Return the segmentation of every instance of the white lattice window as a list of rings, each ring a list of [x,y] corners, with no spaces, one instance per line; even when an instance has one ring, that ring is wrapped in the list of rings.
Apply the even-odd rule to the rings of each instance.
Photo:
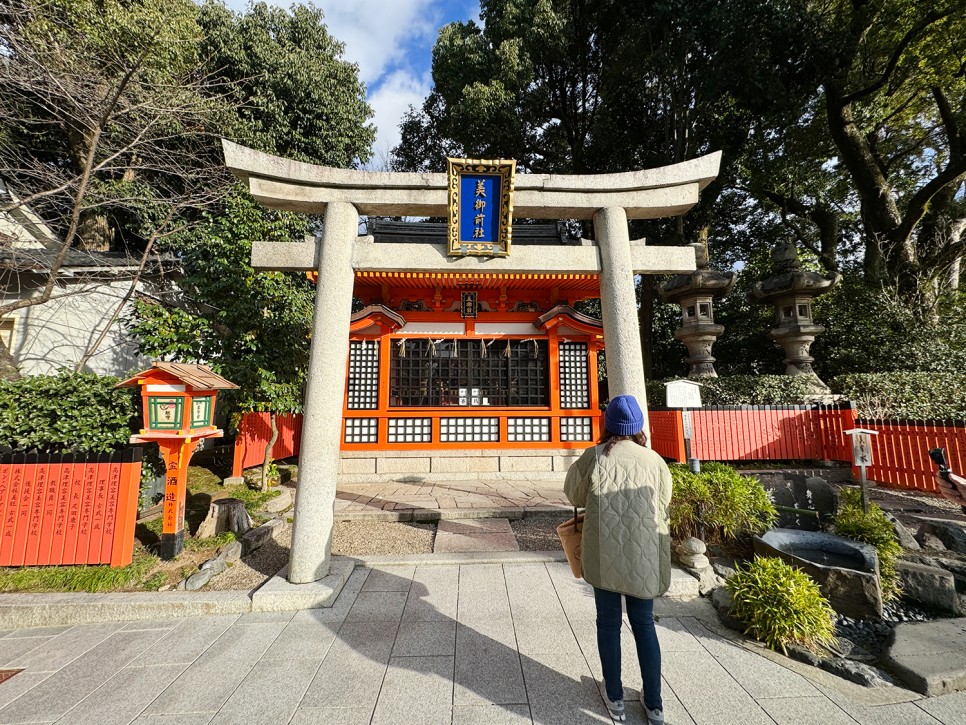
[[[531,418],[508,418],[508,441],[550,441],[550,418]]]
[[[347,395],[347,409],[376,409],[378,405],[379,379],[379,352],[378,343],[374,341],[350,341],[350,348]]]
[[[432,442],[432,418],[400,418],[388,420],[388,443]]]
[[[346,418],[345,423],[344,443],[374,443],[378,442],[378,419],[374,418]]]
[[[472,418],[441,418],[440,422],[441,430],[440,438],[442,442],[499,442],[499,418],[490,418],[474,417]]]
[[[561,441],[588,441],[592,440],[592,419],[589,417],[580,417],[576,418],[560,418],[560,425]]]
[[[588,347],[586,343],[578,342],[561,342],[558,349],[559,369],[559,384],[561,404],[562,409],[587,409],[590,404],[589,375],[587,355]]]

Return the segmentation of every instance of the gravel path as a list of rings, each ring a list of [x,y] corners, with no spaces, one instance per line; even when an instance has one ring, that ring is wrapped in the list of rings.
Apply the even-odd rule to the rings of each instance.
[[[333,554],[347,556],[398,554],[432,553],[436,524],[405,523],[366,521],[353,521],[351,522],[337,522],[334,527],[333,538]]]
[[[533,516],[518,520],[514,520],[510,522],[511,529],[515,535],[521,551],[560,551],[561,547],[560,541],[556,534],[556,527],[564,521],[572,517],[572,513],[568,512],[559,516]]]
[[[277,573],[288,562],[291,540],[292,528],[289,523],[281,529],[275,539],[271,539],[249,556],[229,567],[227,571],[211,580],[204,590],[253,589]]]

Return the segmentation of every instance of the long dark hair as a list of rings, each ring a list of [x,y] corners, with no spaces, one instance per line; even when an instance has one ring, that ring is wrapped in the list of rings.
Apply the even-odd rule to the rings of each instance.
[[[635,434],[631,435],[617,435],[609,431],[605,426],[598,443],[604,446],[602,453],[606,456],[616,443],[625,440],[633,441],[642,447],[647,447],[648,439],[648,435],[642,430]]]

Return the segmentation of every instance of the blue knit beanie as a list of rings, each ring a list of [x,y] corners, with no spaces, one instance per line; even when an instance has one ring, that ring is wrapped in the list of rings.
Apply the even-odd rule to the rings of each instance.
[[[620,395],[611,399],[605,411],[605,421],[606,429],[615,435],[630,436],[641,432],[644,418],[642,411],[633,395]]]

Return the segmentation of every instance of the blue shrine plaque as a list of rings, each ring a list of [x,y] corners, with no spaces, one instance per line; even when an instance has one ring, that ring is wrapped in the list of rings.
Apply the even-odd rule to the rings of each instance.
[[[495,160],[447,159],[449,198],[448,255],[507,256],[510,250],[512,229],[512,208],[515,166],[515,161]]]

